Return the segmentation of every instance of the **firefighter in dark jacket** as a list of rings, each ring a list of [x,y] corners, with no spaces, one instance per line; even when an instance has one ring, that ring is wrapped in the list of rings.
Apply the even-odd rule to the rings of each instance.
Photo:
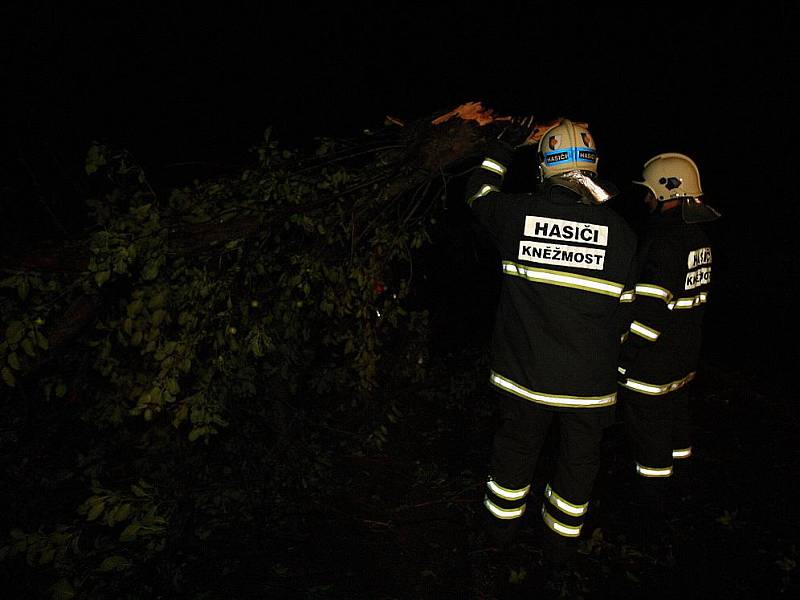
[[[645,200],[651,213],[639,243],[637,275],[632,321],[621,352],[620,367],[620,404],[632,447],[639,490],[637,499],[643,510],[642,525],[664,526],[665,503],[669,501],[669,484],[674,472],[685,480],[688,461],[692,454],[688,385],[695,377],[701,343],[701,327],[711,279],[712,247],[699,223],[717,219],[720,213],[703,203],[698,169],[690,157],[677,153],[659,154],[645,163],[642,181],[633,182],[647,188]]]
[[[611,194],[596,179],[598,158],[594,141],[588,129],[564,118],[539,140],[540,182],[534,193],[508,194],[500,191],[512,156],[512,148],[496,140],[467,183],[466,198],[475,216],[486,228],[500,251],[502,283],[493,335],[490,382],[500,404],[501,423],[495,435],[485,496],[489,535],[496,545],[508,547],[530,502],[540,503],[546,552],[554,562],[564,562],[576,547],[599,465],[599,449],[604,427],[610,423],[617,394],[616,375],[620,338],[629,323],[636,239],[628,225],[606,203]],[[559,455],[554,475],[543,491],[530,489],[538,457],[549,428],[557,419],[560,429]]]

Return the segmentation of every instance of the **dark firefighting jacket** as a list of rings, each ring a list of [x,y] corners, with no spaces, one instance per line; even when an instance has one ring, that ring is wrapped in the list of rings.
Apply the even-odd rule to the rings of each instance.
[[[632,323],[621,352],[620,368],[621,384],[631,390],[650,395],[661,395],[680,388],[693,379],[698,362],[701,343],[701,327],[711,279],[712,252],[709,239],[698,225],[684,223],[680,208],[652,215],[644,231],[640,242]]]
[[[496,142],[489,149],[488,155],[467,181],[466,198],[475,216],[487,228],[499,251],[502,271],[502,282],[492,341],[492,364],[490,382],[500,390],[555,410],[581,409],[607,407],[616,403],[617,368],[621,335],[630,322],[629,306],[633,296],[636,236],[623,219],[608,206],[584,203],[576,192],[559,185],[543,184],[532,194],[507,194],[500,191],[504,176],[511,161],[511,149]]]

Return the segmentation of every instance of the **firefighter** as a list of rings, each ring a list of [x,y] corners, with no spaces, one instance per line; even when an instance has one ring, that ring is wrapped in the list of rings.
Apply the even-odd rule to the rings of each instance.
[[[501,192],[514,147],[503,140],[492,142],[483,161],[467,181],[466,200],[476,218],[487,229],[499,252],[502,281],[492,340],[490,386],[499,403],[500,423],[494,437],[484,501],[490,540],[505,549],[513,540],[528,506],[535,502],[540,511],[546,556],[554,563],[564,563],[575,551],[599,465],[600,444],[604,427],[612,422],[617,393],[616,372],[621,334],[628,326],[637,238],[625,221],[608,206],[611,186],[597,181],[598,157],[594,139],[586,127],[563,118],[544,133],[539,142],[539,183],[533,193],[510,194]],[[557,423],[560,437],[556,470],[544,489],[532,489],[532,481],[540,451],[550,428]]]
[[[713,221],[721,215],[703,202],[698,168],[688,156],[676,153],[658,154],[644,164],[642,181],[633,182],[646,188],[645,202],[650,214],[639,244],[633,317],[620,354],[620,407],[632,447],[638,491],[637,502],[642,512],[637,520],[646,536],[662,536],[665,525],[665,512],[669,499],[671,478],[674,473],[684,484],[688,479],[688,464],[693,451],[690,435],[690,416],[688,384],[695,378],[701,342],[701,324],[709,293],[712,265],[712,247],[699,223]],[[644,543],[658,540],[644,539]]]

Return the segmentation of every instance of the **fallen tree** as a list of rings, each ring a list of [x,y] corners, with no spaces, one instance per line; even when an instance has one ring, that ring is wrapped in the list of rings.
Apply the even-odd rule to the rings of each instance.
[[[431,225],[443,209],[448,182],[472,168],[486,145],[512,119],[470,102],[451,111],[405,123],[391,116],[382,127],[350,140],[321,139],[313,152],[284,149],[266,133],[254,165],[232,175],[165,192],[152,190],[145,174],[125,151],[94,144],[87,155],[86,171],[107,180],[103,193],[86,200],[93,226],[85,238],[16,251],[5,249],[0,259],[4,277],[0,283],[0,371],[9,403],[37,397],[51,403],[63,398],[109,447],[124,453],[140,448],[137,458],[116,467],[112,476],[102,466],[113,450],[99,452],[98,463],[84,474],[92,493],[80,509],[87,522],[56,528],[50,535],[15,533],[12,547],[35,563],[56,564],[63,589],[73,588],[88,563],[69,559],[75,541],[87,526],[98,527],[115,541],[93,551],[90,572],[122,571],[154,560],[170,535],[180,536],[186,527],[169,516],[190,503],[208,532],[219,515],[209,503],[223,492],[199,475],[210,491],[200,494],[185,474],[208,468],[203,448],[214,447],[224,456],[250,456],[254,444],[264,444],[245,479],[261,481],[242,492],[251,505],[236,508],[254,520],[278,517],[262,508],[311,485],[329,451],[313,440],[313,428],[296,426],[307,414],[322,422],[327,414],[358,414],[358,441],[380,446],[386,434],[385,419],[395,420],[403,414],[396,401],[403,389],[416,389],[429,378],[427,314],[424,307],[406,303],[414,284],[414,253],[429,241]],[[529,138],[536,141],[548,122]]]

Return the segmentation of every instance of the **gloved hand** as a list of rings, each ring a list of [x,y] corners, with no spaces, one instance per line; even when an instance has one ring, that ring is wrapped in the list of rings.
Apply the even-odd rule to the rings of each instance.
[[[503,129],[499,134],[497,139],[506,143],[515,148],[526,145],[526,143],[536,128],[535,118],[532,116],[526,116],[524,117],[513,117],[509,123]]]

